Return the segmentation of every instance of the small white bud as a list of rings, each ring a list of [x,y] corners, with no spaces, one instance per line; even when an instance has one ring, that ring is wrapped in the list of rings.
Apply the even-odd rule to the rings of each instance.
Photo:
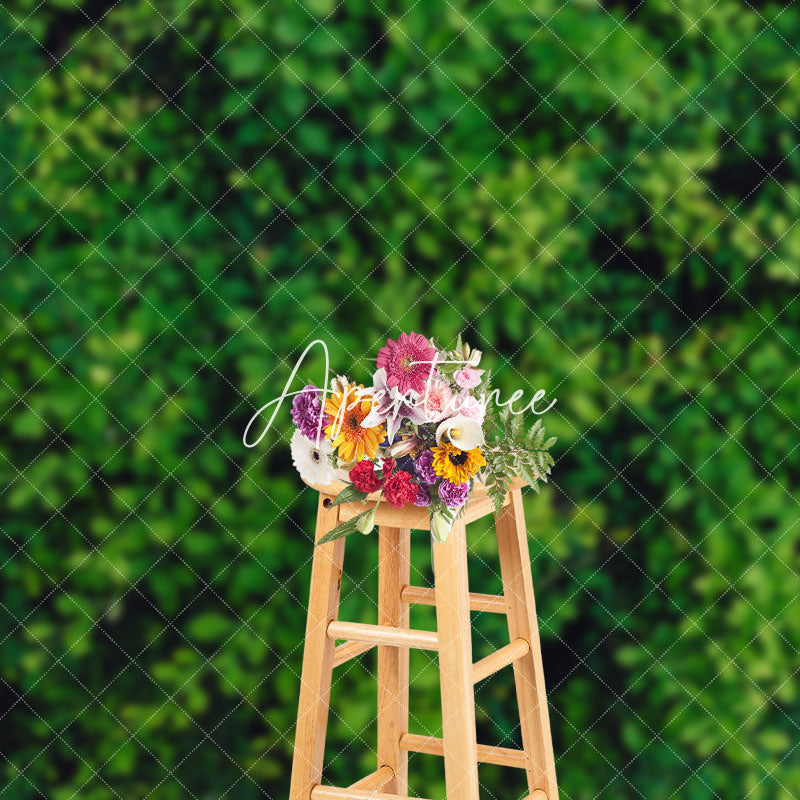
[[[430,525],[430,529],[432,537],[437,543],[444,543],[448,537],[452,528],[452,523],[439,513],[435,513],[431,516]]]
[[[331,389],[333,393],[342,395],[349,389],[349,382],[347,377],[342,375],[338,375],[331,380]]]
[[[473,350],[469,357],[467,362],[467,366],[475,368],[479,365],[482,355],[482,351],[478,350]]]
[[[359,517],[356,523],[356,527],[362,534],[367,535],[372,531],[374,527],[376,506],[369,511],[364,514],[365,515]]]

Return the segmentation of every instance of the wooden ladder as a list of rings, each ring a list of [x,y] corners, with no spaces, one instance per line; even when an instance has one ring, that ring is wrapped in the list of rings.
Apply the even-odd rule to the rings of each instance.
[[[492,763],[526,770],[529,800],[557,800],[558,795],[520,482],[507,495],[502,513],[495,515],[504,596],[469,593],[465,524],[494,512],[488,495],[476,492],[445,543],[433,543],[434,589],[410,585],[410,528],[429,528],[427,510],[413,507],[396,510],[381,502],[375,514],[379,530],[378,625],[342,621],[337,618],[345,543],[343,538],[316,547],[314,554],[289,800],[407,800],[408,752],[436,754],[444,757],[447,800],[479,800],[478,763]],[[377,645],[378,651],[378,730],[376,771],[346,788],[321,785],[332,670]],[[509,664],[513,666],[521,723],[523,750],[477,744],[473,685]],[[443,728],[442,739],[408,733],[409,651],[410,647],[439,651]],[[510,643],[474,664],[472,660],[470,610],[507,614]],[[341,522],[364,510],[362,504],[331,505],[332,493],[320,492],[316,532],[317,540]],[[409,628],[411,603],[436,606],[437,632]]]

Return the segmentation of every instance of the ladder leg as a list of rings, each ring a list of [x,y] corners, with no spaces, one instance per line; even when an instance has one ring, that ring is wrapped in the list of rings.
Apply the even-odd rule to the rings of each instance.
[[[511,501],[500,514],[495,516],[501,572],[508,613],[509,633],[512,641],[521,637],[530,643],[529,654],[513,664],[520,715],[523,745],[527,759],[527,778],[530,791],[543,790],[548,800],[557,800],[558,793],[537,619],[521,490],[516,488],[511,494]]]
[[[377,747],[378,767],[390,766],[395,776],[383,791],[389,794],[407,795],[408,753],[400,748],[400,737],[408,731],[409,648],[379,645],[377,674],[378,686],[378,730]],[[379,532],[378,605],[378,625],[409,628],[409,605],[401,601],[401,589],[410,582],[410,529],[381,526]]]
[[[476,731],[472,669],[471,629],[467,563],[466,531],[463,519],[456,521],[446,543],[433,543],[433,553],[443,725],[443,741],[447,800],[479,800]]]
[[[340,538],[314,549],[301,682],[289,800],[309,800],[313,786],[321,781],[333,664],[334,641],[327,636],[327,625],[336,618],[338,611],[345,539]],[[338,507],[326,508],[324,504],[325,497],[320,494],[316,528],[317,540],[336,526],[338,519]]]

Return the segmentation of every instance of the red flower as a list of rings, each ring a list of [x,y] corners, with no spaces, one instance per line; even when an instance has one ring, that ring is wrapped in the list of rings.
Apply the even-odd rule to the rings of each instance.
[[[417,496],[417,486],[412,480],[411,474],[403,470],[396,472],[386,479],[384,487],[384,497],[390,505],[398,509],[415,501]]]
[[[365,459],[358,462],[349,472],[349,477],[357,490],[369,493],[376,491],[381,488],[382,483],[380,478],[375,474],[373,463],[369,460]]]
[[[392,458],[386,458],[383,462],[382,469],[382,473],[384,478],[388,478],[393,472],[396,466],[396,461]]]

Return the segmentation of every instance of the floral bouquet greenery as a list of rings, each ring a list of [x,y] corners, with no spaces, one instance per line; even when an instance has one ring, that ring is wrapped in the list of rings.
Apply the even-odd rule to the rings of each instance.
[[[435,540],[444,542],[458,516],[465,510],[476,481],[482,481],[499,512],[514,476],[520,476],[538,491],[538,481],[546,481],[554,460],[549,452],[556,438],[546,439],[540,419],[526,432],[520,412],[512,412],[510,404],[497,411],[499,392],[490,389],[490,376],[480,368],[481,353],[458,340],[455,350],[447,351],[422,335],[413,332],[388,341],[379,351],[371,388],[353,384],[343,375],[332,380],[330,391],[309,384],[293,398],[292,418],[297,428],[291,440],[292,461],[303,479],[312,485],[327,485],[341,479],[347,483],[333,503],[364,501],[373,493],[397,509],[410,505],[430,508],[430,531]],[[323,543],[357,531],[367,534],[374,528],[376,502],[360,514],[336,527],[318,542]]]

